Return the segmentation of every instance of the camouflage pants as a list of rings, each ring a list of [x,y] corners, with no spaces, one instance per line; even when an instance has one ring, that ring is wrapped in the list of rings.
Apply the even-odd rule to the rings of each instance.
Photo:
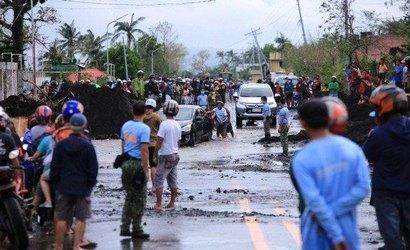
[[[128,160],[121,165],[122,171],[122,182],[123,188],[126,193],[125,203],[124,204],[121,222],[121,231],[129,231],[132,222],[132,232],[142,231],[141,223],[145,208],[146,204],[147,194],[147,189],[146,182],[140,186],[135,183],[135,177],[141,173],[142,169],[141,161],[135,160]]]
[[[286,130],[287,131],[282,131],[278,134],[280,134],[280,140],[284,155],[285,154],[289,153],[288,152],[288,131]]]

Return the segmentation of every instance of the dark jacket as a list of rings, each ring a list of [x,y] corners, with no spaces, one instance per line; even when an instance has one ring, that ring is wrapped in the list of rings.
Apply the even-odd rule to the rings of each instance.
[[[57,143],[54,149],[52,159],[50,170],[50,180],[54,183],[56,190],[59,194],[83,196],[90,196],[92,190],[97,182],[98,168],[98,164],[96,154],[94,147],[87,138],[77,134],[71,134],[68,138]]]
[[[363,147],[364,152],[370,163],[373,163],[374,170],[372,184],[373,195],[391,195],[405,197],[410,197],[410,120],[405,117],[397,117],[391,119],[384,124],[375,128],[370,134]]]

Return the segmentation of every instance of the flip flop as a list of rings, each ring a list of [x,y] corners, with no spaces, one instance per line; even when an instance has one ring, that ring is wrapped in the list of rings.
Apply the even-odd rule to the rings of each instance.
[[[176,205],[172,207],[168,207],[168,206],[163,209],[166,211],[174,211],[176,209]]]
[[[80,245],[79,247],[83,249],[95,249],[97,247],[97,243],[93,242],[88,242],[88,243],[84,245]]]

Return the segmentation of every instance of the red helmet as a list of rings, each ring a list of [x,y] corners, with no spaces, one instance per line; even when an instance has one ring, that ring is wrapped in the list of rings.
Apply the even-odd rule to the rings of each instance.
[[[341,135],[345,133],[347,128],[348,118],[348,112],[346,107],[344,103],[339,99],[335,97],[323,97],[322,99],[326,104],[328,108],[329,115],[330,121],[330,132]]]
[[[376,107],[376,118],[379,118],[384,115],[393,111],[400,113],[406,112],[408,107],[408,101],[406,93],[402,89],[397,87],[393,85],[381,85],[375,89],[372,93],[369,101],[372,105]]]
[[[38,123],[43,124],[48,123],[52,115],[52,112],[51,108],[45,105],[42,105],[38,107],[35,112],[35,117],[38,122]]]

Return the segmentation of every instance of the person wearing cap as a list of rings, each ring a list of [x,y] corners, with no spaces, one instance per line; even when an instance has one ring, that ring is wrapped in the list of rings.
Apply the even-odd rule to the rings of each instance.
[[[137,97],[139,99],[144,99],[145,97],[145,89],[144,76],[144,72],[141,70],[140,69],[137,73],[137,75],[136,79],[133,80],[133,85],[132,83],[133,88],[133,92]]]
[[[372,195],[371,204],[374,205],[380,233],[384,240],[385,245],[384,249],[408,249],[410,242],[410,236],[408,231],[410,228],[410,137],[410,120],[406,115],[408,108],[408,98],[403,90],[393,85],[381,85],[373,91],[369,101],[376,109],[371,115],[376,119],[377,126],[371,131],[363,146],[364,152],[368,160],[373,165],[372,184]]]
[[[367,195],[370,189],[370,181],[368,163],[363,152],[360,147],[348,139],[331,133],[329,128],[331,121],[327,105],[323,101],[316,99],[312,99],[300,105],[298,112],[301,124],[308,134],[311,140],[302,150],[297,153],[293,160],[293,173],[305,205],[301,221],[302,249],[360,249],[360,244],[356,208]]]
[[[335,75],[333,75],[329,83],[328,84],[329,96],[334,97],[338,97],[340,89],[340,84]]]
[[[64,238],[67,231],[68,223],[75,218],[76,220],[74,231],[74,249],[80,249],[84,238],[86,220],[91,217],[91,202],[90,197],[93,187],[97,184],[98,166],[97,157],[94,147],[88,139],[83,134],[87,124],[87,119],[83,114],[78,113],[71,116],[69,123],[72,131],[69,137],[57,143],[54,149],[50,167],[50,179],[55,187],[56,196],[55,205],[55,217],[57,221],[55,228],[55,249],[62,250]]]
[[[143,121],[150,129],[151,130],[150,137],[150,143],[148,148],[149,150],[149,162],[151,173],[150,171],[151,180],[153,180],[155,176],[156,169],[157,163],[157,156],[155,150],[155,148],[158,138],[157,134],[161,123],[161,119],[159,115],[155,112],[156,107],[157,109],[157,104],[155,100],[153,99],[149,99],[145,102],[146,110],[145,115]]]
[[[148,82],[145,86],[145,97],[150,99],[159,100],[159,95],[160,93],[157,82],[155,80],[155,75],[151,74]]]

